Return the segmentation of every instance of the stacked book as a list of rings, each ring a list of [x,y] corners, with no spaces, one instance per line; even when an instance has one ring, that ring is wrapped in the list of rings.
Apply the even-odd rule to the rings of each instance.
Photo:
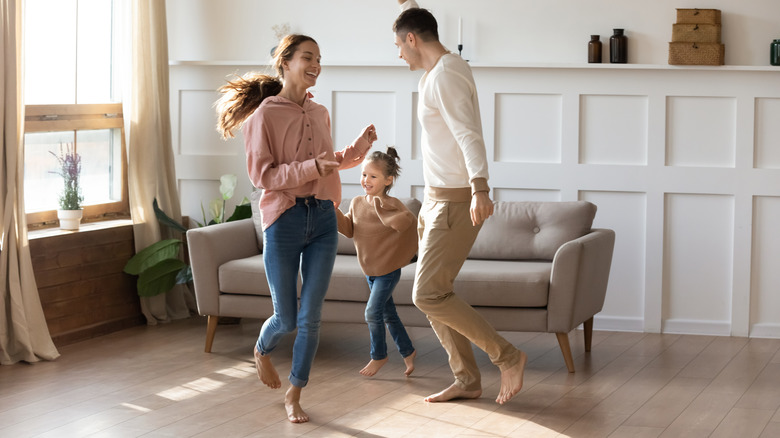
[[[673,25],[672,40],[669,44],[669,65],[724,65],[725,46],[721,43],[721,11],[717,9],[677,9],[677,22]]]

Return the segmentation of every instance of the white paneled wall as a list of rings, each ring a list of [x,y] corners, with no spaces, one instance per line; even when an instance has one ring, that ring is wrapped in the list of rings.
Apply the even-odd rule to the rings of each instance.
[[[701,67],[679,68],[664,66],[472,66],[478,88],[494,201],[547,201],[588,200],[599,206],[594,226],[614,229],[618,233],[606,304],[596,319],[596,328],[769,337],[780,337],[780,238],[777,223],[780,216],[780,89],[778,71],[765,67]],[[377,149],[393,144],[401,154],[403,171],[394,189],[394,196],[423,196],[419,125],[416,120],[418,73],[399,66],[325,66],[314,93],[315,99],[330,108],[335,145],[347,145],[371,122],[378,129]],[[214,130],[216,89],[230,73],[250,70],[250,66],[190,63],[171,65],[172,112],[183,213],[200,220],[200,203],[218,196],[218,177],[224,173],[237,173],[240,181],[237,198],[252,191],[247,180],[242,139],[222,141]],[[344,197],[360,195],[359,168],[342,172]]]

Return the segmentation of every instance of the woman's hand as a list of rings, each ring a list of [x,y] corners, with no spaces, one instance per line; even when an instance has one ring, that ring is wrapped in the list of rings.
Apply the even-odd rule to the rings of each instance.
[[[331,174],[339,168],[340,164],[338,161],[332,160],[327,160],[327,152],[323,152],[318,155],[315,161],[318,172],[321,177],[325,177]]]
[[[375,126],[372,124],[364,128],[364,129],[361,134],[361,137],[371,144],[375,141],[376,141],[378,137],[377,136]]]

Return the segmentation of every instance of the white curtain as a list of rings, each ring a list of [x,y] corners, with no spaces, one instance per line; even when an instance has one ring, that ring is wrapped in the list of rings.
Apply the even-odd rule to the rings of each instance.
[[[2,135],[2,153],[0,167],[0,191],[2,198],[0,205],[0,215],[3,221],[2,233],[0,240],[0,364],[7,365],[22,361],[31,362],[56,359],[59,355],[51,339],[41,305],[33,270],[28,242],[24,204],[23,173],[24,165],[23,132],[24,108],[22,99],[21,50],[21,26],[22,0],[0,0],[0,44],[3,50],[0,77],[0,95],[3,103],[0,109],[0,131]]]
[[[135,245],[138,251],[164,238],[178,237],[165,227],[161,229],[152,208],[155,197],[161,209],[174,219],[181,222],[181,210],[176,181],[171,134],[169,102],[169,79],[167,33],[165,1],[155,0],[132,0],[130,4],[132,21],[130,25],[131,40],[130,93],[126,93],[124,113],[126,122],[128,153],[128,177],[131,213],[134,225]],[[189,317],[196,309],[194,297],[189,289],[178,284],[172,291],[150,298],[141,298],[142,310],[149,324]]]

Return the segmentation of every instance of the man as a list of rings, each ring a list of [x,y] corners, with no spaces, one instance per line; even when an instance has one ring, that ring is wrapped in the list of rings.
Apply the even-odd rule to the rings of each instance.
[[[453,283],[465,260],[483,223],[494,211],[489,194],[487,161],[475,84],[469,65],[460,56],[450,53],[439,41],[436,20],[429,11],[419,8],[415,0],[398,0],[403,11],[394,23],[395,43],[399,50],[399,56],[409,64],[411,70],[426,70],[419,83],[418,117],[422,127],[423,170],[426,186],[425,199],[418,219],[419,253],[413,296],[415,305],[426,314],[442,345],[448,353],[450,366],[456,381],[445,390],[424,398],[429,402],[441,402],[459,398],[479,398],[482,392],[480,374],[472,351],[471,342],[485,351],[501,372],[501,386],[495,402],[503,404],[520,392],[527,355],[510,344],[476,311],[453,292]]]

